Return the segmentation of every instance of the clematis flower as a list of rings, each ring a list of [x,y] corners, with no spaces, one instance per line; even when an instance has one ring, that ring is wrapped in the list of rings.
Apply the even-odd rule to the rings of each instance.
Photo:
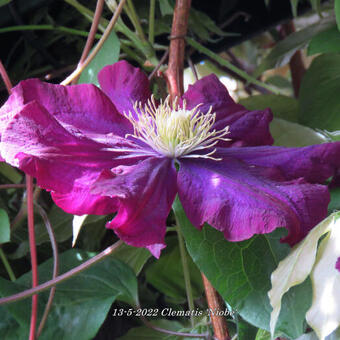
[[[340,256],[337,260],[335,267],[340,273]]]
[[[234,102],[221,82],[213,75],[202,78],[189,88],[182,98],[172,104],[168,99],[158,102],[151,96],[148,80],[144,73],[126,62],[121,61],[100,71],[98,76],[101,90],[93,85],[85,84],[64,87],[30,79],[19,83],[0,111],[1,155],[7,162],[36,178],[38,185],[50,191],[56,204],[69,213],[80,215],[118,213],[108,225],[124,242],[137,247],[147,247],[157,258],[164,245],[166,220],[177,193],[189,220],[199,229],[206,223],[222,232],[228,241],[242,241],[256,234],[269,233],[278,227],[286,227],[290,233],[282,240],[292,245],[304,237],[308,231],[326,216],[329,194],[327,187],[320,184],[333,175],[340,165],[340,143],[331,143],[299,148],[273,147],[269,127],[272,115],[269,109],[264,111],[249,111]]]

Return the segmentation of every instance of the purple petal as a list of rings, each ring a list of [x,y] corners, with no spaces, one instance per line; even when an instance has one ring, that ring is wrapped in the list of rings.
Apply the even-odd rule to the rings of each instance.
[[[117,167],[110,172],[103,172],[101,176],[92,186],[92,193],[118,198],[120,204],[117,216],[108,224],[108,228],[112,228],[123,241],[133,246],[141,247],[154,246],[150,250],[159,255],[160,248],[164,246],[164,239],[166,228],[166,220],[171,208],[176,192],[176,172],[172,160],[165,158],[155,158],[151,157],[131,166],[121,166]]]
[[[98,74],[99,83],[102,89],[112,101],[120,113],[129,113],[129,111],[134,114],[133,104],[138,101],[143,104],[152,96],[149,87],[149,81],[145,74],[138,68],[134,67],[125,61],[120,61],[112,65],[105,66]]]
[[[82,133],[95,134],[101,134],[112,133],[124,137],[126,133],[131,131],[131,124],[126,118],[119,114],[114,106],[104,93],[94,85],[90,84],[83,84],[71,86],[64,86],[51,84],[43,82],[37,79],[31,79],[20,82],[17,86],[13,88],[12,93],[8,100],[0,110],[0,117],[7,119],[8,114],[12,115],[21,110],[23,106],[33,101],[37,101],[56,119],[70,132],[78,132],[79,129]]]
[[[82,214],[87,213],[98,214],[116,211],[114,200],[91,195],[89,191],[90,184],[95,181],[103,169],[109,169],[120,163],[128,161],[114,159],[121,154],[104,150],[108,145],[97,143],[82,136],[74,136],[63,127],[37,102],[31,102],[26,105],[11,119],[3,133],[1,141],[1,149],[2,157],[10,164],[37,178],[38,185],[48,190],[56,192],[54,196],[56,203],[65,210],[74,214]],[[119,147],[124,141],[116,136],[113,141],[119,140]],[[127,142],[128,146],[131,147],[131,142]],[[129,164],[135,160],[128,160]]]
[[[117,200],[112,198],[98,195],[94,195],[90,193],[90,186],[91,182],[86,180],[86,178],[82,178],[83,185],[74,187],[71,191],[67,193],[63,193],[53,192],[51,194],[52,198],[56,204],[66,212],[75,215],[83,215],[87,214],[98,215],[104,215],[112,213],[117,211],[118,207]]]
[[[278,227],[285,227],[289,230],[289,234],[283,241],[293,245],[304,237],[306,233],[326,216],[329,199],[329,194],[326,186],[307,183],[302,179],[286,182],[275,182],[263,177],[263,169],[245,164],[234,158],[230,158],[222,162],[214,161],[196,161],[181,160],[180,169],[177,182],[180,200],[189,219],[197,228],[201,228],[205,222],[224,233],[227,240],[234,241],[246,240],[255,234],[269,233]]]
[[[322,183],[330,177],[333,176],[340,167],[340,142],[327,143],[298,148],[290,148],[269,146],[236,148],[218,148],[216,155],[224,158],[234,157],[248,164],[263,167],[275,168],[279,170],[284,179],[288,180],[295,179],[302,177],[307,181],[313,183]]]
[[[337,260],[335,267],[340,273],[340,256]]]
[[[225,86],[220,82],[216,76],[212,74],[201,79],[194,84],[189,86],[189,88],[182,98],[185,99],[188,109],[190,109],[201,103],[200,109],[203,113],[208,111],[212,106],[212,112],[216,112],[216,122],[214,126],[215,129],[222,129],[229,125],[230,133],[227,138],[232,139],[232,144],[236,146],[253,145],[269,145],[274,143],[269,131],[269,124],[272,119],[272,114],[269,109],[262,111],[248,111],[242,105],[236,104],[230,96]],[[231,143],[221,143],[220,141],[219,145],[230,145]]]

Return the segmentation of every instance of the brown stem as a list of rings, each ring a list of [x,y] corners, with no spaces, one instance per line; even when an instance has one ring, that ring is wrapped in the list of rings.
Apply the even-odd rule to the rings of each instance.
[[[2,184],[4,185],[0,185],[0,190],[7,189],[18,188],[16,189],[22,188],[26,188],[26,184]]]
[[[185,37],[187,33],[187,28],[190,8],[191,4],[191,0],[176,0],[173,19],[170,39],[169,60],[168,68],[166,72],[166,77],[168,85],[169,92],[172,99],[181,96],[183,93],[183,70],[184,66],[185,46]]]
[[[83,61],[83,63],[76,68],[76,70],[63,81],[62,80],[61,85],[67,85],[73,81],[76,77],[78,77],[93,59],[102,47],[104,43],[110,34],[116,23],[119,18],[123,8],[126,2],[126,0],[121,0],[115,11],[115,12],[108,25],[106,28],[104,33],[99,41],[87,58]]]
[[[294,92],[295,97],[297,98],[299,94],[299,91],[302,79],[306,70],[303,60],[301,51],[299,50],[294,53],[294,54],[291,58],[289,64],[291,73],[292,81]],[[290,21],[282,25],[282,32],[283,37],[287,36],[292,33],[295,32],[295,27],[293,21]]]
[[[7,73],[5,68],[0,59],[0,74],[2,78],[7,90],[10,95],[11,93],[12,85],[9,77]]]
[[[171,98],[173,100],[183,94],[183,74],[185,51],[185,36],[187,32],[187,27],[191,2],[191,0],[176,0],[171,35],[168,70],[166,72],[166,78],[168,83],[168,87]],[[222,311],[220,297],[216,290],[212,286],[202,272],[203,283],[205,288],[208,306],[211,310]],[[211,316],[215,337],[218,340],[230,340],[225,318],[212,313]]]
[[[215,338],[217,340],[230,340],[226,320],[224,316],[216,315],[216,312],[223,311],[221,297],[203,273],[201,273],[208,305],[211,312],[210,315],[213,327]]]
[[[33,179],[30,175],[26,175],[27,199],[27,214],[28,224],[29,242],[31,259],[32,275],[32,290],[38,286],[38,269],[37,254],[35,237],[34,214],[33,189]],[[30,327],[29,340],[33,340],[37,339],[36,334],[36,327],[38,312],[38,294],[32,296],[32,300],[31,317]]]
[[[52,279],[55,279],[58,275],[59,260],[58,251],[58,247],[54,232],[48,217],[44,210],[39,204],[35,203],[35,205],[44,222],[46,228],[49,236],[52,248],[53,256],[53,268]],[[39,325],[37,333],[37,338],[39,337],[47,320],[48,315],[52,305],[56,289],[56,286],[51,287],[49,296],[47,304],[46,304],[44,312]]]
[[[6,297],[0,298],[0,305],[1,305],[21,300],[29,297],[33,295],[41,292],[54,286],[71,278],[75,275],[85,270],[109,256],[124,243],[120,240],[115,243],[104,250],[95,256],[84,262],[78,266],[58,276],[54,279],[45,282],[41,284],[34,288],[31,288],[16,294]]]
[[[156,66],[150,74],[148,78],[150,80],[152,79],[160,68],[165,62],[169,55],[169,49],[167,49],[161,59],[157,66]]]
[[[97,3],[90,31],[84,48],[80,59],[77,67],[81,66],[87,57],[92,47],[95,37],[100,20],[103,9],[104,4],[105,0],[98,0]],[[79,78],[79,76],[72,81],[72,84],[76,84]]]

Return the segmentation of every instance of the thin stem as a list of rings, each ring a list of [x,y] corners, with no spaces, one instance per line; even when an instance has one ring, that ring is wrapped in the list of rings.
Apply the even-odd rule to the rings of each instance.
[[[146,41],[146,38],[142,27],[140,23],[140,20],[133,4],[133,1],[131,0],[127,0],[127,4],[129,9],[130,18],[139,36],[142,41]]]
[[[186,39],[187,43],[198,51],[206,55],[216,61],[220,64],[228,68],[233,71],[237,74],[245,79],[250,83],[252,83],[264,88],[275,94],[280,94],[280,91],[277,90],[273,88],[269,85],[258,80],[250,75],[244,71],[238,68],[231,63],[227,60],[221,57],[203,46],[196,41],[192,39],[187,37]]]
[[[1,260],[3,263],[6,270],[11,281],[15,281],[16,279],[15,275],[12,269],[2,248],[0,246],[0,256]]]
[[[12,85],[9,77],[0,59],[0,74],[2,78],[7,90],[10,95],[11,93]]]
[[[198,74],[195,66],[190,57],[187,58],[189,66],[193,74],[196,81],[198,80]]]
[[[27,197],[27,203],[28,223],[29,241],[31,258],[32,274],[32,288],[38,287],[38,270],[37,255],[35,238],[34,223],[33,197],[33,179],[30,175],[26,175]],[[38,307],[38,294],[32,296],[32,307],[30,327],[30,331],[29,340],[36,340],[36,327]]]
[[[160,68],[165,62],[169,55],[169,49],[167,49],[166,52],[165,52],[157,66],[155,67],[149,76],[148,79],[151,80]]]
[[[151,0],[150,3],[149,20],[149,29],[148,38],[151,45],[155,44],[154,43],[154,33],[155,15],[155,6],[156,0]]]
[[[36,203],[35,205],[44,222],[46,228],[49,236],[53,253],[53,268],[52,279],[55,279],[58,275],[59,259],[57,242],[54,233],[53,229],[46,213],[42,207]],[[44,312],[39,325],[37,333],[37,337],[39,337],[46,322],[53,300],[55,294],[56,286],[51,287],[49,296],[47,304],[46,304]]]
[[[0,190],[8,189],[17,188],[26,188],[26,184],[2,184],[4,185],[0,185]]]
[[[80,59],[78,65],[79,68],[87,57],[92,47],[98,27],[103,9],[104,4],[104,0],[98,0],[97,3],[95,12],[89,34],[84,48]],[[79,77],[76,77],[72,82],[72,84],[76,84],[78,80]]]
[[[195,309],[193,297],[192,288],[190,279],[190,275],[187,257],[187,253],[185,247],[183,236],[181,232],[179,224],[177,223],[176,229],[178,237],[179,245],[180,252],[183,270],[185,285],[189,310],[193,311]],[[190,315],[191,326],[194,327],[195,325],[195,321],[194,316]]]
[[[146,319],[145,317],[141,316],[140,317],[140,318],[145,325],[149,328],[153,329],[162,333],[179,336],[184,337],[200,338],[204,338],[208,339],[209,338],[209,334],[208,333],[202,334],[197,334],[178,332],[168,330],[155,326]]]
[[[28,289],[22,292],[6,297],[0,299],[0,305],[18,301],[36,294],[48,289],[56,285],[69,279],[75,275],[85,270],[109,256],[123,244],[123,241],[120,240],[103,251],[80,265],[59,276],[54,279],[48,281],[34,288]]]
[[[39,30],[46,31],[44,30],[51,31],[58,31],[66,33],[81,36],[86,37],[90,34],[88,32],[76,29],[69,28],[64,26],[44,25],[19,25],[15,26],[8,27],[2,28],[0,28],[0,34],[3,33],[19,31],[30,31],[35,30],[35,31]],[[101,35],[96,33],[95,37],[96,39],[100,39]]]
[[[67,3],[72,6],[80,12],[86,19],[92,23],[93,22],[94,12],[89,9],[85,6],[81,4],[76,0],[63,0]],[[103,18],[100,21],[100,25],[99,23],[98,28],[103,34],[105,31],[105,27],[107,27],[108,22],[109,21]]]
[[[99,51],[108,37],[112,30],[120,15],[124,5],[127,0],[121,0],[116,10],[105,31],[103,35],[88,57],[86,58],[82,64],[76,68],[77,69],[60,84],[65,85],[69,84],[73,79],[74,79],[79,76],[86,67],[93,59]]]
[[[87,40],[84,48],[83,52],[79,61],[79,65],[80,63],[81,65],[88,55],[92,47],[94,41],[95,35],[97,31],[101,16],[102,13],[105,0],[98,0],[97,3],[93,20]]]

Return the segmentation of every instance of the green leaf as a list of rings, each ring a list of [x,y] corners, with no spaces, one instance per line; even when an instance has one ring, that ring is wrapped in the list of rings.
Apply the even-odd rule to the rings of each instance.
[[[123,244],[113,255],[113,257],[118,259],[128,265],[132,268],[136,275],[138,275],[147,261],[151,256],[151,254],[147,249],[143,248],[139,248],[130,246],[126,244]]]
[[[234,33],[230,33],[222,31],[208,15],[200,11],[196,10],[193,7],[190,11],[189,22],[189,27],[196,35],[200,37],[201,40],[206,41],[215,41],[211,37],[212,33],[219,36],[224,37],[229,36],[233,36],[238,35]]]
[[[0,0],[0,7],[1,7],[11,2],[13,0]]]
[[[50,222],[54,232],[57,242],[64,242],[72,236],[72,221],[73,215],[68,214],[58,207],[54,205],[48,213],[48,218]],[[8,257],[15,259],[25,256],[29,250],[29,247],[27,235],[27,230],[24,228],[18,228],[11,234],[12,241],[20,244],[17,250]],[[44,243],[50,242],[50,239],[47,230],[43,221],[37,219],[35,226],[36,244],[40,245]]]
[[[119,57],[120,49],[120,43],[116,34],[113,30],[107,39],[104,43],[100,50],[95,57],[85,69],[80,76],[79,83],[90,83],[94,84],[98,86],[99,84],[97,78],[98,73],[104,66],[112,64],[118,61]]]
[[[334,0],[334,8],[336,19],[337,26],[340,32],[340,0]]]
[[[39,339],[45,340],[56,339],[71,340],[76,339],[89,340],[94,337],[105,318],[113,302],[118,299],[134,306],[138,304],[137,283],[135,276],[131,269],[121,262],[111,257],[94,265],[85,271],[57,286],[55,297],[46,325]],[[29,325],[31,300],[27,299],[22,301],[1,307],[0,314],[5,309],[9,311],[16,323],[27,329]],[[80,264],[90,257],[87,253],[72,249],[60,255],[60,272],[62,273]],[[0,278],[0,295],[5,296],[29,288],[31,283],[31,273],[27,273],[14,282],[10,282]],[[52,258],[39,266],[39,280],[43,282],[51,279],[52,263]],[[48,299],[48,292],[44,292],[39,295],[39,318]]]
[[[339,113],[340,109],[340,102],[336,94],[340,92],[340,84],[339,80],[340,66],[340,54],[325,54],[314,59],[310,67],[305,74],[301,84],[299,98],[299,121],[303,124],[311,127],[333,131],[336,130],[340,130],[340,117]]]
[[[145,326],[134,328],[129,330],[127,334],[117,339],[120,340],[160,340],[164,339],[169,340],[179,340],[184,338],[182,337],[174,336],[164,333],[155,330]],[[166,330],[174,331],[178,332],[183,331],[183,327],[180,323],[176,321],[171,321],[162,319],[160,320],[152,321],[153,325]],[[191,339],[195,340],[192,337]]]
[[[173,9],[169,2],[169,0],[159,0],[159,4],[161,13],[162,16],[171,15],[173,14]]]
[[[336,212],[334,211],[340,210],[340,188],[333,188],[330,190],[331,200],[328,206],[328,212],[331,213]]]
[[[321,15],[321,0],[310,0],[311,4],[313,10],[316,11],[319,15],[320,17]]]
[[[259,329],[256,335],[256,336],[255,340],[271,340],[271,336],[270,332],[267,331],[262,329]]]
[[[173,208],[184,235],[189,253],[196,264],[231,307],[239,313],[244,320],[259,328],[269,330],[269,322],[271,309],[267,293],[270,288],[270,275],[277,266],[279,261],[289,253],[289,245],[280,243],[279,239],[285,235],[285,230],[279,229],[270,234],[257,235],[250,239],[242,242],[230,242],[225,239],[222,233],[207,225],[200,231],[193,227],[185,215],[178,199],[176,199]],[[306,282],[296,288],[294,292],[289,292],[285,297],[283,303],[285,311],[282,313],[277,330],[293,338],[300,336],[304,330],[304,320],[305,314],[310,304],[311,292],[310,282]]]
[[[10,241],[10,225],[9,218],[7,213],[4,209],[0,209],[0,244],[5,243]]]
[[[14,168],[8,164],[4,162],[0,162],[0,174],[4,176],[13,183],[19,183],[22,179],[23,176]]]
[[[275,327],[280,313],[282,297],[290,288],[303,282],[307,278],[311,271],[315,261],[318,242],[321,236],[328,232],[336,222],[336,220],[340,215],[338,214],[333,214],[323,221],[310,231],[308,235],[301,241],[285,259],[281,261],[271,276],[272,288],[268,293],[273,310],[271,314],[270,329],[271,327],[271,334],[274,335]]]
[[[310,128],[300,125],[296,123],[289,122],[278,118],[274,118],[270,125],[270,131],[274,139],[274,145],[276,146],[297,147],[301,147],[310,145],[319,144],[327,141],[327,139],[321,134],[315,131]]]
[[[308,27],[297,32],[292,33],[283,40],[278,42],[269,54],[263,60],[253,75],[256,77],[260,75],[265,71],[269,69],[276,68],[284,65],[288,63],[295,52],[300,49],[304,48],[309,41],[317,34],[323,31],[327,30],[333,26],[335,22],[334,17],[328,17],[321,20],[317,23],[309,26]]]
[[[240,100],[239,103],[244,106],[249,110],[263,110],[269,108],[271,109],[275,117],[284,119],[293,122],[297,122],[298,118],[298,101],[294,98],[286,96],[280,95],[266,94],[264,95],[257,95],[248,97]]]
[[[258,329],[243,320],[237,320],[237,340],[244,340],[255,339],[257,332]]]
[[[326,336],[330,334],[340,326],[340,276],[339,271],[335,268],[335,264],[340,256],[340,213],[333,214],[335,220],[330,227],[330,233],[321,241],[318,252],[315,264],[311,273],[311,278],[313,286],[313,299],[311,308],[307,311],[306,318],[307,322],[313,329],[318,336],[320,340],[324,340]],[[300,264],[305,266],[305,263]]]
[[[290,3],[291,1],[291,5],[293,16],[296,17],[297,15],[297,9],[299,0],[291,0]]]
[[[1,308],[0,311],[0,329],[1,339],[4,340],[12,340],[25,339],[27,338],[28,330],[25,328],[18,325],[18,324],[11,315],[5,308]]]
[[[147,281],[164,294],[180,302],[185,301],[187,296],[186,293],[184,277],[177,237],[172,238],[167,240],[167,252],[161,256],[159,260],[149,265],[146,271],[146,275]],[[203,290],[202,281],[200,272],[190,258],[188,258],[188,263],[194,298],[201,297]]]
[[[330,29],[326,31],[320,33],[313,37],[308,47],[307,54],[310,56],[319,53],[339,53],[340,51],[340,33],[336,26],[335,26]]]

